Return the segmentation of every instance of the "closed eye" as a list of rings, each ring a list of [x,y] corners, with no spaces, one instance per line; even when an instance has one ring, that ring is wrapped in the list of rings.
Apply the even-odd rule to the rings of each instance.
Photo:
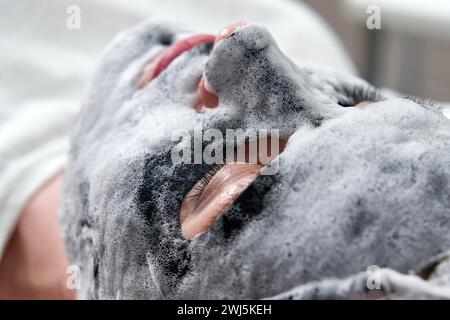
[[[363,86],[358,86],[350,88],[345,88],[343,94],[337,103],[343,107],[351,107],[360,106],[375,102],[381,101],[382,97],[378,89],[374,87],[369,85]]]
[[[414,96],[405,96],[405,98],[414,102],[422,106],[429,106],[434,107],[435,105],[434,101],[433,101],[430,99]]]
[[[181,203],[180,210],[180,222],[182,234],[186,239],[190,239],[205,232],[210,228],[226,209],[232,205],[239,196],[261,173],[264,168],[276,157],[283,151],[286,145],[287,141],[277,138],[257,138],[255,148],[251,148],[249,142],[236,149],[237,160],[233,160],[222,164],[218,164],[194,185],[194,187],[186,194]],[[242,157],[237,156],[240,152]]]

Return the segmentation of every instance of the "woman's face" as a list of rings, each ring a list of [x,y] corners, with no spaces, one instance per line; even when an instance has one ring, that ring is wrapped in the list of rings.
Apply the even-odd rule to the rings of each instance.
[[[258,24],[239,24],[225,30],[218,37],[188,33],[171,25],[145,23],[118,36],[102,56],[75,130],[65,178],[62,221],[70,260],[82,269],[81,296],[88,298],[261,298],[274,295],[310,281],[331,277],[344,277],[375,264],[405,272],[449,246],[450,236],[442,224],[447,224],[446,209],[450,206],[449,165],[444,165],[450,144],[449,121],[432,107],[401,98],[386,99],[363,80],[309,63],[296,65],[280,51],[270,33]],[[270,155],[278,169],[268,173],[265,162],[220,164],[194,160],[197,135],[212,129],[226,136],[227,129],[278,132],[274,140],[279,147]],[[203,137],[200,154],[209,146],[226,148],[226,142]],[[173,155],[180,148],[192,151],[192,161],[174,161]],[[243,150],[248,157],[248,139],[238,137],[232,147],[233,151]],[[364,108],[354,107],[364,102],[374,102]]]

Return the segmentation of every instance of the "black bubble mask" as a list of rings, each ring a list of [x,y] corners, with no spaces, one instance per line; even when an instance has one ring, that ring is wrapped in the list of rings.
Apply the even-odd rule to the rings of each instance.
[[[261,298],[275,295],[311,281],[335,277],[345,277],[364,270],[371,264],[406,272],[449,247],[450,169],[450,122],[432,107],[423,106],[406,99],[385,99],[362,80],[307,63],[295,65],[280,52],[269,32],[259,25],[248,25],[238,30],[214,47],[203,45],[183,54],[145,88],[138,90],[137,83],[144,65],[171,43],[187,33],[171,25],[144,23],[118,36],[101,57],[73,137],[71,153],[65,174],[62,213],[63,232],[71,264],[78,264],[82,270],[80,298]],[[212,166],[204,164],[174,164],[171,160],[174,133],[189,133],[200,125],[205,128],[279,129],[282,137],[290,137],[288,146],[278,159],[279,169],[275,175],[259,176],[221,216],[208,232],[191,240],[182,238],[179,219],[180,202],[189,190]],[[219,96],[219,107],[200,114],[194,108],[197,84],[203,72],[208,83]],[[371,108],[344,108],[362,100],[376,100]]]

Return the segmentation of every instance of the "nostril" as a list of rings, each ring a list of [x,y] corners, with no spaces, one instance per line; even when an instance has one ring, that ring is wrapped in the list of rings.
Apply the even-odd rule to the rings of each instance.
[[[217,44],[217,43],[226,38],[233,35],[236,31],[238,29],[248,24],[248,23],[244,21],[240,21],[233,24],[229,25],[220,31],[219,33],[216,37],[215,43]]]
[[[161,45],[168,46],[172,44],[173,42],[173,35],[170,33],[163,33],[159,35],[158,41]]]
[[[218,107],[219,99],[216,93],[209,87],[207,82],[205,76],[203,75],[200,80],[198,87],[199,99],[195,106],[196,110],[201,112],[205,110],[205,108],[213,108]],[[248,23],[244,21],[240,21],[233,24],[229,25],[222,29],[216,37],[215,36],[214,47],[219,42],[226,38],[230,37],[234,35],[238,29],[248,24]]]
[[[218,106],[219,100],[218,96],[215,93],[208,85],[203,74],[200,80],[198,87],[199,99],[195,106],[196,110],[201,112],[205,110],[205,108],[214,108]],[[214,46],[219,42],[228,37],[233,36],[238,29],[248,24],[247,22],[243,21],[238,22],[227,26],[219,32],[219,34],[215,37]]]

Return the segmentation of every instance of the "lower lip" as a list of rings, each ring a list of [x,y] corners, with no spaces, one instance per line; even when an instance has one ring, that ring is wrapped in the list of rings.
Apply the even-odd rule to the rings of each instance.
[[[165,50],[159,58],[158,62],[155,68],[151,79],[155,78],[170,65],[170,63],[183,53],[192,49],[202,44],[214,43],[216,36],[207,34],[201,34],[186,38],[175,43]]]

